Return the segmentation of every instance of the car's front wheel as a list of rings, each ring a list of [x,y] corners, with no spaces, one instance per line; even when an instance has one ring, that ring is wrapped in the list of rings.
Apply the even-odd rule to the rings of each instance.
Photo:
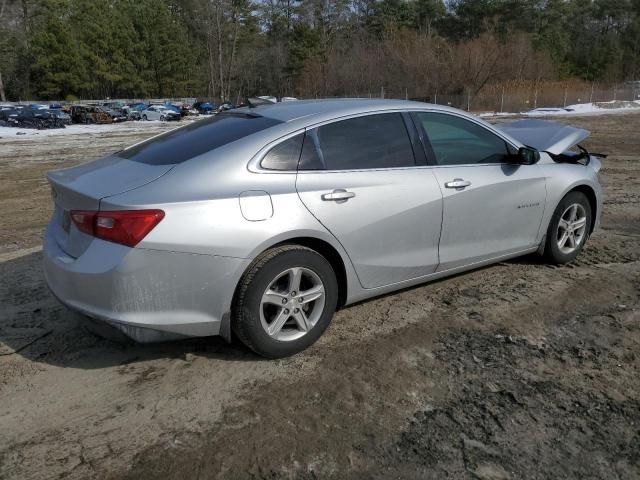
[[[592,215],[590,203],[584,193],[578,191],[574,191],[567,194],[560,202],[556,208],[550,222],[547,233],[544,254],[547,260],[556,264],[563,264],[573,261],[583,249],[590,232],[592,221]]]
[[[311,345],[320,337],[331,321],[336,308],[338,296],[338,287],[335,273],[330,263],[316,251],[297,245],[285,245],[266,252],[256,260],[242,279],[237,291],[233,309],[232,326],[234,332],[244,344],[260,355],[270,358],[277,358],[292,355],[305,349]]]

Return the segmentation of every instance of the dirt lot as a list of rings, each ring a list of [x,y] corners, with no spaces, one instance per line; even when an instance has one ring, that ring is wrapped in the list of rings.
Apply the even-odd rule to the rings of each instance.
[[[85,329],[86,320],[61,307],[48,292],[41,275],[39,241],[50,211],[49,191],[42,175],[46,170],[87,161],[156,132],[163,124],[137,130],[42,138],[0,139],[0,479],[53,478],[303,478],[636,479],[640,478],[640,125],[639,113],[559,119],[594,131],[586,146],[610,155],[601,174],[606,196],[602,225],[576,263],[560,268],[547,267],[531,257],[508,262],[347,308],[339,312],[323,338],[311,350],[290,359],[265,362],[237,344],[229,345],[216,338],[146,346],[119,344],[96,337]]]

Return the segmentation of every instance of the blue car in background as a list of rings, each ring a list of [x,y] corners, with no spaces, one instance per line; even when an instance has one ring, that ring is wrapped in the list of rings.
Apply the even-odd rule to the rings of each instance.
[[[148,107],[148,104],[146,104],[142,102],[139,102],[131,104],[130,103],[129,108],[130,110],[134,110],[140,112]]]
[[[179,107],[168,102],[166,102],[162,105],[166,108],[180,114],[182,113],[180,108]]]
[[[215,111],[215,107],[212,103],[208,102],[196,102],[192,107],[198,111],[198,113],[207,115],[208,114],[213,114]]]

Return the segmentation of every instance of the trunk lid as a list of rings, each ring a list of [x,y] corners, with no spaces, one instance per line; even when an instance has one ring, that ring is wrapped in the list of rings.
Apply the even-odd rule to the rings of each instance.
[[[171,170],[175,165],[171,164],[157,165],[133,161],[113,155],[89,163],[70,168],[48,172],[47,177],[51,186],[54,205],[54,212],[50,227],[57,243],[64,252],[75,258],[81,255],[92,241],[93,237],[79,231],[71,221],[70,210],[99,210],[101,199],[135,189],[152,182]]]
[[[495,126],[523,144],[541,151],[557,155],[561,154],[585,139],[590,135],[589,131],[556,122],[533,119],[527,119],[514,122],[497,125]]]

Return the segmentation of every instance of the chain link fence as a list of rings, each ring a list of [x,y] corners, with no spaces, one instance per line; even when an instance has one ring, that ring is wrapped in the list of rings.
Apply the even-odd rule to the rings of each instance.
[[[640,81],[621,85],[603,86],[594,84],[590,85],[569,85],[563,86],[551,84],[534,86],[527,88],[496,85],[488,86],[476,94],[470,89],[461,93],[453,94],[433,92],[430,96],[412,96],[409,89],[388,89],[381,88],[377,94],[367,93],[365,97],[376,97],[417,100],[435,104],[446,105],[473,112],[511,112],[515,113],[524,112],[538,108],[565,108],[575,104],[592,103],[598,103],[600,108],[607,108],[607,103],[618,102],[640,102]]]

